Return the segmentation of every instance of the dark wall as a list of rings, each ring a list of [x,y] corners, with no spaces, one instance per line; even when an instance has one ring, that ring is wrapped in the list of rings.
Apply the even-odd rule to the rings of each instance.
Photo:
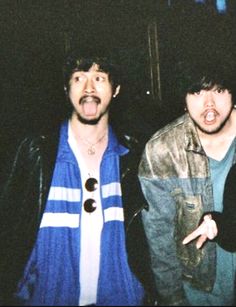
[[[64,52],[64,37],[63,12],[62,1],[58,1],[58,5],[54,5],[54,1],[6,1],[4,0],[0,2],[1,50],[2,54],[0,62],[1,94],[2,118],[1,125],[13,136],[25,131],[25,130],[37,128],[42,125],[47,125],[53,111],[57,118],[57,109],[62,97],[62,78],[61,65]]]

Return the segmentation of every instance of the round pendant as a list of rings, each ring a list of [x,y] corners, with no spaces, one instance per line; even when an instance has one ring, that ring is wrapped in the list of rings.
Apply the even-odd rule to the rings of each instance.
[[[89,155],[94,155],[95,153],[95,149],[92,147],[90,147],[90,149],[89,147],[87,151]]]

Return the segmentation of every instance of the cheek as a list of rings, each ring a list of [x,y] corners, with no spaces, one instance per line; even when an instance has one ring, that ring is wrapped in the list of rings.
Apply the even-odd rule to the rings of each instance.
[[[222,110],[226,110],[225,111],[232,108],[233,107],[233,103],[231,99],[227,97],[228,98],[217,98],[216,103],[218,108]]]
[[[191,99],[193,100],[188,101],[186,104],[188,111],[192,113],[196,113],[200,110],[201,110],[202,105],[201,105],[200,101],[198,101]]]
[[[222,105],[219,109],[218,107],[219,110],[219,114],[220,112],[223,116],[226,115],[227,115],[232,111],[233,107],[232,103],[228,104],[226,104]]]
[[[77,97],[79,95],[80,91],[78,87],[72,86],[70,89],[69,94],[71,98],[73,97]]]
[[[69,96],[70,101],[74,106],[77,105],[78,102],[80,97],[79,97],[77,93],[73,91],[70,91]]]
[[[100,92],[98,89],[97,92],[101,98],[104,102],[108,101],[109,102],[112,98],[113,94],[111,90],[110,89],[108,90],[101,89]]]
[[[112,88],[110,84],[97,84],[96,87],[96,91],[102,95],[112,95],[113,91],[112,92]]]

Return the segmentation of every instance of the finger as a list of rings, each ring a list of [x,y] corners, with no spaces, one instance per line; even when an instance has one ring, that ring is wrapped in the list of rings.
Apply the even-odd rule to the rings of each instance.
[[[215,222],[212,218],[211,214],[208,214],[204,216],[204,220],[206,224],[206,234],[208,238],[209,239],[211,240],[215,238],[218,232],[217,226]]]
[[[207,239],[207,236],[205,235],[201,235],[197,241],[196,245],[197,249],[200,249],[204,243]]]
[[[185,244],[187,244],[198,237],[198,236],[202,234],[202,228],[200,225],[199,227],[186,237],[184,239],[182,243]]]
[[[212,220],[212,218],[211,214],[206,214],[203,219],[205,220],[203,221],[207,221]]]
[[[207,231],[208,239],[212,240],[213,239],[216,237],[217,233],[217,228],[216,224],[214,220],[210,220],[207,225]]]

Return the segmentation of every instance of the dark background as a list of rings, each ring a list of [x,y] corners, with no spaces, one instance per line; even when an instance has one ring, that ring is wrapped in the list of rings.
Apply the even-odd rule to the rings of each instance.
[[[114,125],[125,130],[129,130],[135,137],[145,140],[157,129],[183,113],[183,106],[178,96],[178,91],[175,84],[179,77],[175,71],[176,64],[185,59],[190,59],[194,61],[195,57],[201,55],[204,59],[219,56],[234,63],[235,59],[236,41],[235,29],[236,7],[235,0],[227,0],[227,12],[223,14],[217,11],[215,1],[206,0],[204,4],[197,4],[192,0],[46,0],[0,0],[0,51],[0,92],[1,96],[0,109],[1,137],[12,143],[28,131],[50,130],[60,122],[64,115],[65,99],[63,89],[62,66],[65,55],[70,47],[75,47],[85,50],[97,49],[114,52],[121,61],[124,80],[121,93],[114,108],[115,112],[112,118]]]

